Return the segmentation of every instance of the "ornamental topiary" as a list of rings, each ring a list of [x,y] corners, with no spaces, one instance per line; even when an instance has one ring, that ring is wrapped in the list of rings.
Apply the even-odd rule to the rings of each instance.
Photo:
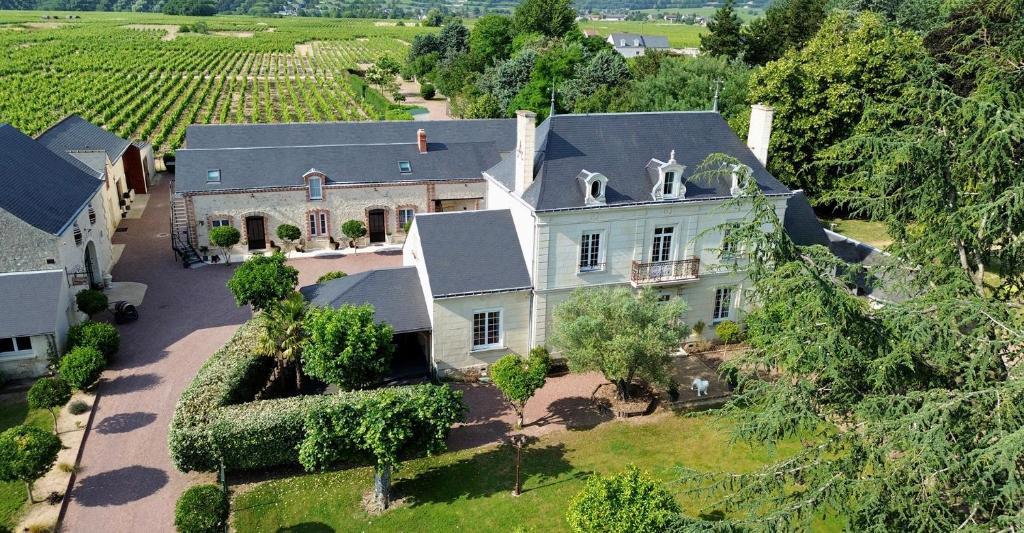
[[[10,428],[0,434],[0,481],[21,481],[26,483],[30,502],[35,503],[32,491],[33,482],[45,474],[52,467],[62,446],[59,438],[50,432],[34,426],[21,425]]]
[[[509,354],[503,357],[491,366],[490,373],[494,383],[517,415],[516,429],[521,428],[524,424],[524,411],[526,402],[544,385],[549,368],[549,357],[545,349],[538,347],[531,351],[529,358],[522,358],[516,354]]]
[[[317,285],[331,280],[342,278],[347,276],[347,273],[340,271],[332,271],[324,274],[320,276],[317,280]]]
[[[421,87],[421,96],[426,100],[430,100],[434,98],[436,94],[436,88],[432,84],[428,83],[424,83]]]
[[[73,349],[64,356],[60,363],[59,374],[67,383],[76,388],[82,390],[95,383],[102,373],[106,366],[106,361],[101,352],[95,348],[81,346]]]
[[[241,239],[241,234],[239,230],[231,226],[220,226],[209,229],[208,239],[211,245],[222,249],[225,256],[225,264],[230,264],[230,248],[238,244]]]
[[[175,510],[175,528],[182,533],[222,533],[225,529],[229,513],[229,504],[227,496],[218,486],[211,484],[206,484],[189,487],[178,499]]]
[[[735,322],[726,320],[720,323],[716,327],[715,332],[717,337],[723,342],[727,344],[737,343],[743,340],[744,334],[740,325]]]
[[[298,281],[298,270],[286,264],[286,257],[279,252],[269,256],[255,256],[245,261],[233,274],[227,285],[239,306],[248,304],[256,311],[265,309],[291,295]]]
[[[296,226],[288,224],[282,224],[277,227],[276,232],[277,236],[288,244],[300,239],[302,234],[301,229]]]
[[[88,321],[71,327],[68,334],[67,345],[69,350],[81,346],[98,349],[107,358],[111,357],[118,351],[120,343],[119,333],[115,327],[109,323]]]
[[[365,224],[359,220],[351,219],[342,224],[342,231],[345,236],[349,238],[353,247],[355,246],[355,241],[361,238],[367,234],[367,230]]]
[[[577,532],[655,533],[665,531],[681,512],[678,504],[670,493],[653,481],[647,473],[640,471],[635,465],[629,465],[624,473],[608,476],[594,476],[590,478],[581,492],[574,497],[565,516],[572,529]]]
[[[93,289],[87,289],[77,293],[75,297],[78,310],[90,316],[90,317],[108,308],[108,298],[102,291]]]
[[[47,409],[51,414],[53,418],[54,432],[57,432],[57,416],[55,410],[65,405],[72,398],[72,390],[68,383],[60,377],[44,377],[37,380],[28,391],[27,396],[29,408],[38,409]]]

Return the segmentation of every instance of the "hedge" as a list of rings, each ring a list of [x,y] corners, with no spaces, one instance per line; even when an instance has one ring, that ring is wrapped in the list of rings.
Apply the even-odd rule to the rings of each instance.
[[[226,468],[232,470],[246,470],[299,465],[299,446],[305,437],[305,423],[310,413],[359,400],[375,391],[346,392],[339,394],[250,401],[262,386],[274,363],[272,359],[255,355],[254,349],[259,337],[261,317],[257,317],[241,327],[227,344],[212,355],[183,393],[176,407],[170,428],[169,446],[173,463],[179,471],[216,471],[222,458]],[[432,384],[399,388],[410,395],[424,394]]]
[[[175,509],[175,528],[182,533],[222,533],[225,529],[229,514],[229,506],[227,497],[219,486],[209,484],[190,487],[179,497]]]
[[[109,323],[87,321],[69,328],[67,340],[67,351],[79,346],[92,347],[102,352],[105,357],[109,358],[118,352],[120,344],[119,333],[115,327]]]

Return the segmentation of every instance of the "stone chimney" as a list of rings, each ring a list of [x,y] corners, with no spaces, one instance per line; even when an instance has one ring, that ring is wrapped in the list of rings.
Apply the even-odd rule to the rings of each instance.
[[[521,195],[534,180],[534,164],[536,136],[536,129],[535,125],[536,113],[521,109],[517,114],[517,136],[515,168],[515,192]]]
[[[773,122],[774,110],[772,107],[761,104],[754,104],[751,108],[747,145],[751,150],[755,156],[763,165],[767,165],[768,151]]]
[[[418,147],[420,154],[424,154],[428,152],[427,143],[427,137],[426,133],[424,129],[419,129],[417,133]]]

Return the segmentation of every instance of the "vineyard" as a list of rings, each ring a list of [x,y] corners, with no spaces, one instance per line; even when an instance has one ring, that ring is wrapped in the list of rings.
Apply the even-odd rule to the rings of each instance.
[[[427,29],[366,20],[290,18],[268,19],[229,16],[205,18],[209,33],[180,32],[180,26],[200,20],[180,17],[121,13],[74,13],[75,18],[41,19],[41,12],[0,12],[0,120],[34,135],[69,114],[77,114],[126,138],[149,141],[160,154],[181,147],[187,124],[246,123],[382,119],[408,117],[407,112],[390,104],[350,72],[386,53],[401,59],[414,35]]]

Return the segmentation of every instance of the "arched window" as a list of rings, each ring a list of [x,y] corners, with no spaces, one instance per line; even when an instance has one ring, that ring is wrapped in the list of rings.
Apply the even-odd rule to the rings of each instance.
[[[594,181],[591,185],[591,189],[590,193],[593,198],[597,198],[601,197],[601,181]]]

